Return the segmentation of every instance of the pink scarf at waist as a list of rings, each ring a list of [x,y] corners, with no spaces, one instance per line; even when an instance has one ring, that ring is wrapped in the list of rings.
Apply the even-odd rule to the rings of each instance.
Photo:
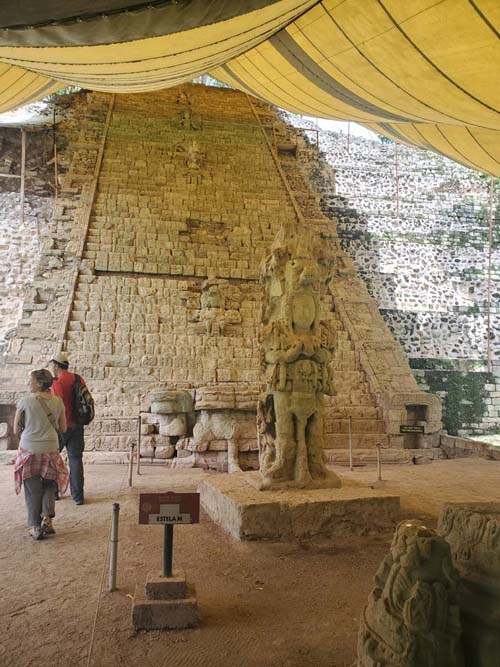
[[[69,481],[69,474],[65,464],[62,458],[58,452],[35,454],[19,448],[14,463],[14,474],[16,495],[20,493],[23,481],[35,476],[39,476],[44,479],[56,481],[58,486],[60,496],[66,492]]]

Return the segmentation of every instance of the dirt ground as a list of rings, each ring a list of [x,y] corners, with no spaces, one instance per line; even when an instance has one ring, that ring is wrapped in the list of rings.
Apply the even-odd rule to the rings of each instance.
[[[235,667],[350,667],[355,661],[359,617],[372,586],[372,578],[389,545],[391,534],[296,543],[236,543],[203,514],[199,525],[175,528],[174,566],[182,567],[196,587],[202,622],[198,629],[172,632],[133,633],[130,618],[135,583],[143,583],[147,572],[161,569],[163,531],[158,527],[138,526],[138,495],[140,491],[195,490],[197,483],[209,474],[198,470],[179,471],[143,466],[143,474],[134,480],[134,489],[128,489],[126,465],[87,465],[86,470],[87,504],[78,508],[67,496],[56,504],[56,535],[35,543],[26,532],[24,498],[14,494],[12,466],[0,465],[0,491],[4,500],[0,512],[1,539],[0,544],[0,666],[7,667]],[[425,517],[433,525],[443,502],[499,500],[500,463],[469,458],[417,466],[386,466],[382,488],[401,495],[403,517]],[[118,591],[108,594],[107,555],[112,502],[121,503]],[[376,469],[369,467],[354,470],[337,469],[342,476],[369,482],[376,479]]]

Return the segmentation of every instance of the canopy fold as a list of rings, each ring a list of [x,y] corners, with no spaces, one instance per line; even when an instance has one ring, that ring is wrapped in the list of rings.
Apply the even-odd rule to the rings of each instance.
[[[396,141],[437,151],[471,168],[500,176],[500,88],[498,75],[500,62],[500,2],[496,0],[251,0],[192,0],[135,2],[124,0],[74,0],[31,3],[16,13],[8,0],[0,0],[0,111],[12,109],[70,84],[113,93],[147,92],[181,84],[206,73],[231,86],[293,112],[329,119],[356,121]]]

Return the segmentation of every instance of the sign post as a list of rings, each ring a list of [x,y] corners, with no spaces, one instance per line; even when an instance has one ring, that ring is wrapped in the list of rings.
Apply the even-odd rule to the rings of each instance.
[[[173,524],[164,524],[164,542],[163,565],[163,577],[172,577],[173,544]]]
[[[175,524],[191,524],[199,522],[200,497],[198,493],[183,493],[168,492],[164,493],[140,494],[139,505],[139,524],[164,525],[163,572],[163,577],[172,577],[173,547],[173,529]]]
[[[135,630],[178,629],[197,626],[199,622],[196,598],[192,587],[188,587],[184,572],[179,569],[173,570],[173,532],[175,524],[187,524],[199,523],[200,497],[199,493],[184,493],[168,492],[158,493],[139,494],[139,524],[154,525],[163,525],[164,534],[163,557],[163,573],[149,573],[144,588],[136,586],[132,611],[132,622]]]

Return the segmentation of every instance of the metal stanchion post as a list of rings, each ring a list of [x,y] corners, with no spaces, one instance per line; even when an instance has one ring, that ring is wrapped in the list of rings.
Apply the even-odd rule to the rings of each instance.
[[[132,487],[133,468],[134,462],[134,453],[135,443],[131,443],[130,447],[129,462],[129,470],[128,487]]]
[[[113,506],[112,517],[110,558],[109,575],[109,591],[112,592],[116,590],[116,574],[117,564],[118,542],[119,515],[120,509],[119,503],[114,503]]]
[[[142,419],[141,414],[139,414],[138,421],[137,447],[137,460],[136,471],[137,475],[141,474],[140,452],[141,446],[141,439]]]
[[[377,443],[376,447],[377,451],[377,463],[378,477],[378,481],[382,481],[381,468],[381,445]]]
[[[352,439],[352,417],[349,417],[349,465],[351,472],[353,469],[353,460]]]

